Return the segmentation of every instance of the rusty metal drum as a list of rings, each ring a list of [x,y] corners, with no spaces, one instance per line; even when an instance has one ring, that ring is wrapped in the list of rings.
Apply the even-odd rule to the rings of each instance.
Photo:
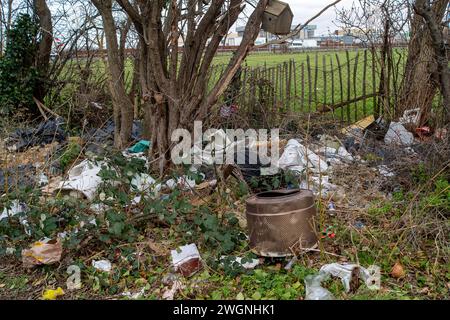
[[[315,224],[315,220],[317,212],[313,193],[309,190],[299,189],[294,190],[280,190],[261,193],[251,197],[246,201],[246,209],[247,223],[249,231],[250,245],[252,251],[261,256],[268,257],[283,257],[292,256],[296,249],[309,249],[315,246],[318,241]]]

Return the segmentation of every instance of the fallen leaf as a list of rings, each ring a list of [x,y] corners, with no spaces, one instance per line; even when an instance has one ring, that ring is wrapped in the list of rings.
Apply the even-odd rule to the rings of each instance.
[[[207,201],[202,198],[198,198],[200,197],[196,198],[195,198],[190,201],[190,204],[195,207],[196,207],[207,204]]]
[[[419,289],[419,293],[424,294],[428,294],[430,291],[431,290],[427,287],[422,288],[420,291]]]
[[[150,240],[150,241],[147,242],[150,249],[158,256],[163,256],[168,255],[169,251],[169,250],[164,247],[163,244],[160,244]]]

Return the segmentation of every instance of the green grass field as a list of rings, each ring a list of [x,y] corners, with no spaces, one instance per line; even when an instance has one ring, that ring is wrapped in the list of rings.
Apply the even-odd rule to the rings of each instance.
[[[257,53],[249,54],[243,66],[247,73],[247,77],[254,78],[250,83],[258,83],[257,79],[264,78],[266,84],[275,90],[275,97],[270,103],[277,104],[276,108],[293,111],[304,112],[314,111],[319,107],[325,105],[332,105],[377,92],[379,84],[379,75],[378,57],[372,57],[372,52],[361,50],[347,51],[329,51],[303,52],[283,54]],[[339,119],[351,122],[373,113],[376,99],[371,97],[365,100],[337,109],[334,116]],[[252,97],[261,97],[261,89],[248,84],[242,95],[241,103],[245,105],[249,103],[253,105],[259,100]],[[228,63],[232,54],[219,54],[214,61],[216,69],[211,78],[212,84],[218,79],[222,71],[222,67]],[[399,69],[395,71],[397,79],[401,79],[401,75],[407,52],[403,49],[395,49],[394,54],[394,59],[399,62]],[[391,79],[392,90],[396,91],[397,81]]]
[[[373,60],[372,52],[361,50],[347,51],[316,51],[281,54],[263,53],[251,53],[244,62],[243,69],[241,91],[236,100],[239,105],[250,110],[261,107],[275,111],[311,112],[324,105],[332,105],[376,92],[379,85],[379,69],[377,58]],[[351,122],[373,113],[376,98],[370,98],[336,110],[334,117]],[[231,58],[231,54],[219,53],[214,60],[209,83],[209,90],[216,83]],[[98,59],[93,65],[93,79],[106,79],[106,67],[104,61]],[[394,52],[395,59],[401,61],[399,70],[395,72],[400,80],[407,51],[398,48]],[[133,62],[129,59],[126,64],[125,76],[128,87],[131,87],[131,81],[133,74]],[[62,93],[60,97],[67,97],[74,93],[75,87],[68,85]],[[61,76],[70,82],[76,74],[73,74],[69,65],[67,73]],[[395,93],[396,83],[392,80],[392,87]]]

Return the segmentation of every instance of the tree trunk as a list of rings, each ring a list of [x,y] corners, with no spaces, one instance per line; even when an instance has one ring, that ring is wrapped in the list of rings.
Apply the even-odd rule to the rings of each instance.
[[[34,9],[39,21],[40,33],[41,37],[36,58],[36,65],[40,80],[35,88],[34,95],[39,101],[43,101],[47,93],[48,88],[47,87],[48,75],[53,39],[53,29],[51,13],[45,0],[34,0]]]
[[[101,14],[105,33],[107,48],[110,92],[112,97],[114,120],[115,125],[114,144],[116,148],[121,149],[126,147],[131,137],[133,121],[133,106],[129,97],[126,93],[124,75],[124,61],[122,60],[116,33],[116,27],[112,11],[112,0],[93,0],[93,2]]]
[[[439,84],[438,77],[438,67],[433,46],[433,40],[429,29],[421,16],[416,13],[413,17],[411,25],[411,37],[408,48],[408,55],[402,89],[401,90],[399,107],[395,116],[400,117],[405,110],[417,108],[421,110],[421,117],[419,126],[426,124],[432,108],[432,104]],[[442,21],[448,4],[448,0],[435,0],[431,8],[435,18],[438,23]],[[428,0],[415,0],[415,6],[422,7],[428,3]]]
[[[422,6],[424,7],[416,6],[414,8],[417,14],[423,17],[427,25],[432,40],[432,44],[434,51],[435,59],[437,66],[437,74],[436,78],[438,78],[440,90],[443,98],[444,117],[446,124],[450,124],[450,73],[448,65],[447,49],[442,28],[439,20],[436,20],[430,7],[426,5]]]
[[[389,38],[390,30],[390,22],[387,18],[384,25],[383,44],[381,49],[380,64],[380,73],[379,96],[376,110],[375,111],[375,117],[378,118],[381,114],[386,118],[391,119],[390,96],[390,75],[388,71],[389,55],[390,50],[391,52],[390,36]]]

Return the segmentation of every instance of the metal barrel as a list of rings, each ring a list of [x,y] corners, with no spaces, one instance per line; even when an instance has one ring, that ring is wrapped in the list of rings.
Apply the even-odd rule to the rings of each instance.
[[[250,245],[252,251],[261,256],[270,257],[284,257],[293,255],[295,250],[312,248],[318,241],[315,225],[315,219],[317,212],[313,193],[310,190],[299,189],[295,190],[281,190],[264,192],[251,197],[246,201],[246,209],[247,223],[249,231]]]

